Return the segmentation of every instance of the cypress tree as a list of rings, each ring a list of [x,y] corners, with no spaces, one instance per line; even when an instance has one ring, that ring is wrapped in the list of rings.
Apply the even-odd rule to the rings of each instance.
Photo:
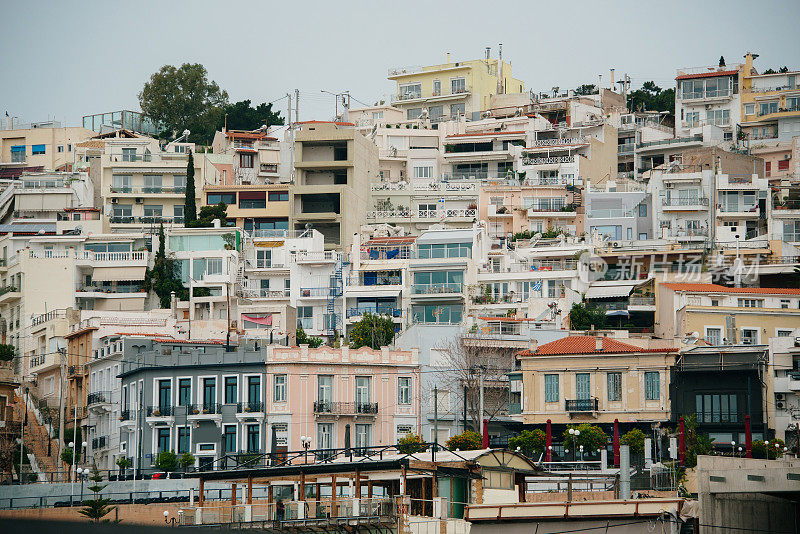
[[[188,152],[188,157],[186,177],[185,199],[184,206],[184,227],[193,227],[197,219],[197,210],[196,206],[193,156],[190,149]]]

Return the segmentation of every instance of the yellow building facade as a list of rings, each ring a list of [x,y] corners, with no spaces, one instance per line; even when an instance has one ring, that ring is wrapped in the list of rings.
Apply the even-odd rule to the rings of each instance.
[[[764,74],[758,74],[754,66],[754,60],[758,56],[748,52],[745,56],[744,68],[740,70],[740,88],[742,112],[741,124],[744,136],[753,144],[772,141],[791,141],[792,137],[800,135],[800,71],[794,70]],[[786,168],[789,163],[787,157]]]

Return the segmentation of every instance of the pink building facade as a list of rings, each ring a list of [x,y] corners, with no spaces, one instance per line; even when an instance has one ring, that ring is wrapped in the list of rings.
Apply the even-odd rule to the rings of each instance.
[[[404,434],[420,432],[420,370],[417,351],[392,350],[386,347],[376,351],[366,347],[358,349],[322,347],[318,348],[270,346],[268,350],[267,373],[266,409],[271,450],[278,452],[303,450],[301,437],[310,437],[310,450],[344,448],[348,432],[350,446],[354,448],[394,445]]]

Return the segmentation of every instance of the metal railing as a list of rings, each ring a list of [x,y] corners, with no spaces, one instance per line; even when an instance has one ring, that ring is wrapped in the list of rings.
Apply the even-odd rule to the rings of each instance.
[[[591,397],[593,398],[581,399],[575,399],[565,400],[565,407],[567,412],[585,412],[598,411],[599,402],[597,398]]]
[[[572,163],[576,160],[574,156],[559,156],[555,157],[523,157],[523,165],[547,165],[568,163]]]
[[[338,287],[317,287],[313,288],[300,288],[300,297],[337,297],[342,295],[342,289]]]
[[[681,198],[671,197],[662,199],[662,206],[669,207],[699,206],[709,206],[709,198],[705,197],[699,197]]]
[[[686,92],[679,92],[681,99],[685,101],[690,100],[695,100],[730,97],[732,93],[730,88],[723,89],[702,91]]]
[[[167,417],[173,415],[173,407],[170,405],[157,405],[155,406],[148,406],[146,410],[146,417]]]
[[[325,262],[342,260],[342,254],[335,251],[298,251],[294,257],[296,262],[315,262],[320,261]]]
[[[237,403],[237,413],[259,412],[263,412],[264,408],[264,403],[257,401],[253,401],[249,402],[241,402]]]
[[[150,194],[185,194],[186,188],[185,186],[172,187],[158,186],[145,186],[141,187],[119,186],[112,186],[109,191],[113,194],[141,194],[145,195]]]
[[[352,402],[314,401],[313,408],[315,414],[350,415],[378,415],[378,403],[366,402]]]
[[[16,292],[20,290],[15,286],[11,285],[7,285],[0,288],[0,295],[4,295],[11,292]]]
[[[629,305],[641,305],[650,306],[655,305],[655,296],[650,297],[646,296],[629,296]]]
[[[99,392],[93,392],[88,394],[87,399],[87,406],[96,405],[94,404],[111,403],[111,391],[101,391]]]
[[[369,307],[362,306],[355,308],[352,307],[347,309],[347,317],[359,317],[368,313],[375,315],[384,315],[392,317],[402,317],[402,310],[391,305],[386,306],[380,305]]]
[[[201,403],[199,404],[191,404],[188,406],[187,413],[189,415],[215,415],[221,413],[221,405],[218,403]]]
[[[97,450],[102,449],[107,447],[109,443],[107,436],[99,436],[101,437],[96,437],[92,439],[92,449]]]
[[[580,136],[578,137],[565,138],[547,139],[538,139],[531,144],[532,147],[551,147],[555,146],[568,145],[583,144],[587,143],[587,138],[584,136]]]
[[[402,284],[402,276],[399,274],[386,274],[378,273],[374,276],[368,277],[363,273],[358,276],[351,276],[346,279],[349,286],[375,286],[398,285]]]

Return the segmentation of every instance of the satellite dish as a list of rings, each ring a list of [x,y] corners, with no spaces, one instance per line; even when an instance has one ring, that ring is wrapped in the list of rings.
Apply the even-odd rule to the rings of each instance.
[[[688,332],[686,333],[684,338],[684,342],[688,344],[693,344],[697,342],[699,340],[700,336],[699,332],[694,331],[692,332]]]

